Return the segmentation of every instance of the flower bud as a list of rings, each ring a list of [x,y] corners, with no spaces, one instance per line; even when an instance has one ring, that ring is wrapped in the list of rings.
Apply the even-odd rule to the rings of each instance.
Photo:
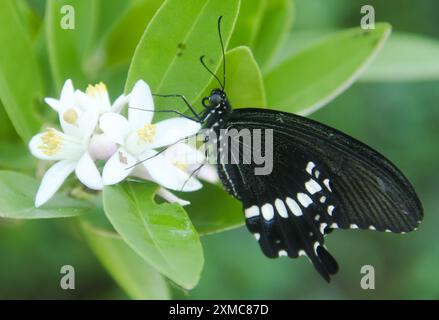
[[[112,156],[117,150],[117,145],[113,142],[104,134],[96,134],[91,137],[89,148],[89,152],[93,159],[100,160],[106,160]]]

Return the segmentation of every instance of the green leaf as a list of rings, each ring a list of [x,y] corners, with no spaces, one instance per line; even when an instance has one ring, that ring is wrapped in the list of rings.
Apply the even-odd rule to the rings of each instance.
[[[34,108],[35,99],[39,99],[42,97],[43,87],[37,61],[32,49],[29,36],[24,28],[16,11],[13,0],[0,1],[0,42],[4,45],[0,52],[0,98],[9,117],[15,129],[23,141],[27,143],[40,127],[41,123],[36,114]]]
[[[361,74],[365,69],[370,61],[377,55],[391,31],[390,25],[385,23],[378,23],[375,30],[364,30],[357,28],[341,32],[327,38],[295,54],[278,65],[264,75],[264,80],[268,103],[270,107],[290,112],[294,112],[306,115],[316,110],[329,102],[349,87]]]
[[[244,216],[242,210],[242,204],[231,196],[219,186],[204,182],[203,184],[203,188],[196,192],[184,193],[179,194],[182,198],[191,202],[191,204],[185,207],[186,210],[191,220],[198,232],[202,235],[210,234],[228,230],[242,226],[244,223]]]
[[[23,145],[16,142],[5,142],[0,142],[0,169],[15,170],[29,170],[29,171],[35,167],[36,161],[34,157],[30,153],[27,147]]]
[[[154,202],[154,196],[157,186],[151,183],[133,183],[126,182],[118,185],[104,188],[103,199],[105,213],[116,230],[134,251],[159,271],[177,284],[187,289],[191,289],[198,283],[204,260],[199,236],[186,213],[180,206],[168,203],[158,204]]]
[[[34,199],[40,183],[35,179],[20,173],[9,171],[0,171],[0,188],[1,192],[0,199],[0,217],[14,219],[31,219],[54,218],[59,218],[77,216],[90,210],[91,205],[85,202],[73,199],[64,195],[60,194],[55,195],[48,203],[39,208],[34,208]]]
[[[226,53],[227,71],[226,90],[229,100],[234,108],[247,107],[262,107],[266,106],[265,92],[262,75],[258,65],[250,49],[244,46],[240,46],[231,50]],[[210,94],[211,90],[220,87],[216,79],[212,79],[201,98]],[[220,71],[219,70],[218,75],[220,78]]]
[[[95,31],[97,27],[98,0],[83,1],[81,0],[48,0],[46,7],[46,33],[49,57],[52,73],[58,92],[66,79],[72,79],[76,87],[83,88],[88,84],[90,76],[85,74],[86,69],[91,73],[94,68],[86,68],[83,62],[89,52],[95,36]],[[74,17],[74,29],[66,29],[61,26],[63,22],[73,22],[67,19],[72,12]],[[62,8],[73,8],[75,11],[70,11],[62,12]]]
[[[293,1],[289,0],[269,0],[267,4],[260,28],[256,38],[254,47],[252,47],[256,58],[262,70],[264,71],[269,68],[276,53],[286,38],[292,26],[294,13]]]
[[[229,41],[238,12],[240,1],[234,0],[193,0],[189,1],[173,0],[167,0],[157,12],[149,24],[136,50],[130,67],[126,84],[125,92],[129,92],[137,80],[142,79],[149,84],[153,92],[162,94],[173,93],[183,94],[194,103],[212,76],[200,64],[199,59],[201,55],[206,55],[206,61],[213,72],[219,67],[221,59],[221,51],[218,38],[217,21],[219,16],[223,14],[222,27],[222,35],[226,46]],[[156,105],[160,108],[169,108],[170,103],[178,103],[167,99],[156,99]]]
[[[15,0],[15,4],[19,14],[22,21],[22,25],[26,27],[28,33],[31,37],[33,39],[36,37],[39,31],[42,20],[34,10],[30,7],[29,3],[25,0]]]
[[[233,48],[239,46],[251,46],[253,45],[259,30],[261,24],[265,9],[267,0],[241,0],[241,5],[233,34],[229,44],[229,48]]]
[[[150,299],[159,300],[170,299],[170,293],[165,279],[153,268],[149,265],[140,257],[119,237],[98,231],[86,223],[82,223],[82,229],[89,244],[102,264],[125,292],[133,299]]]
[[[414,81],[435,80],[439,79],[439,41],[435,39],[415,34],[395,33],[390,38],[380,54],[363,75],[360,80],[369,81]]]
[[[125,13],[112,27],[108,34],[104,37],[102,47],[100,50],[103,50],[103,63],[107,66],[112,66],[127,63],[131,60],[137,45],[140,40],[145,29],[154,14],[163,2],[163,0],[143,0],[132,3],[133,4]]]
[[[277,53],[275,58],[273,60],[273,66],[278,64],[291,57],[302,50],[315,44],[319,41],[341,30],[333,29],[307,29],[305,30],[296,30],[290,33],[281,48]]]
[[[102,35],[112,28],[126,12],[128,7],[132,6],[132,3],[138,1],[138,0],[113,1],[104,0],[99,0],[99,18],[97,30],[97,35]]]
[[[9,118],[0,100],[0,117],[1,121],[0,132],[0,140],[5,141],[12,141],[16,142],[18,136]]]

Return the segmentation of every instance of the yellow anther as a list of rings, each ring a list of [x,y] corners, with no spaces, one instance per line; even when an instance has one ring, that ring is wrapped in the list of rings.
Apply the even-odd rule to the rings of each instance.
[[[64,121],[65,121],[70,124],[76,124],[78,118],[78,114],[77,114],[76,110],[72,109],[69,109],[64,112],[63,117]]]
[[[97,84],[93,86],[94,85],[89,85],[87,88],[86,93],[90,96],[96,96],[102,93],[103,93],[107,92],[107,88],[105,84],[102,82],[101,82]]]
[[[57,153],[60,149],[62,145],[63,138],[64,137],[55,130],[50,128],[46,132],[41,138],[42,144],[37,147],[46,155],[51,156]]]
[[[137,130],[137,134],[139,139],[147,142],[152,143],[153,140],[155,135],[155,125],[149,124],[147,124],[143,127]]]

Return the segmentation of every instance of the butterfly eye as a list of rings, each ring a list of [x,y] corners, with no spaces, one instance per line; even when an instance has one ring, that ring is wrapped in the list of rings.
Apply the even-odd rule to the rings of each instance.
[[[216,106],[221,104],[223,100],[223,98],[220,94],[216,93],[215,93],[211,95],[209,100],[212,106]]]

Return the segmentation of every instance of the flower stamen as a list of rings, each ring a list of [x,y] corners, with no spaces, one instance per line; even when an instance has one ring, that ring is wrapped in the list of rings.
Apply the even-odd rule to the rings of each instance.
[[[62,145],[63,137],[60,133],[55,130],[56,129],[49,128],[45,134],[41,137],[42,144],[37,147],[44,153],[44,154],[48,156],[52,156],[60,151]]]
[[[105,84],[102,82],[101,82],[97,84],[93,86],[94,85],[89,85],[86,90],[86,94],[92,97],[96,97],[103,93],[105,93],[107,92],[107,88]]]
[[[141,128],[137,130],[137,135],[139,139],[144,141],[147,142],[152,143],[155,135],[155,125],[149,124],[145,124],[144,127]]]

